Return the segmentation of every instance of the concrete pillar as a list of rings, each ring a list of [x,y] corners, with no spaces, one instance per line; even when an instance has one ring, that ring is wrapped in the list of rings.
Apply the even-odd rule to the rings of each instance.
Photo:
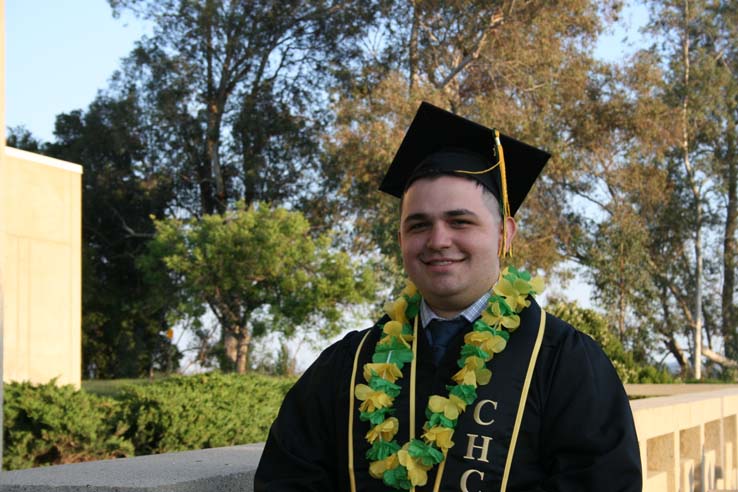
[[[736,415],[732,415],[724,417],[723,421],[725,449],[724,472],[723,474],[725,482],[725,486],[728,488],[735,488],[738,484],[735,480],[736,460],[736,445],[737,437],[736,420]]]
[[[655,488],[650,488],[655,491],[658,490],[662,492],[677,492],[677,482],[679,479],[679,446],[677,433],[672,433],[649,439],[646,445],[646,457],[647,465],[643,468],[644,478],[649,478],[652,474],[655,475],[662,473],[666,474],[665,487],[659,489]]]
[[[721,418],[708,422],[704,426],[704,438],[703,455],[704,453],[702,476],[705,480],[705,490],[710,490],[715,488],[715,482],[717,478],[722,477],[722,471],[724,467],[724,442],[722,426],[723,423],[722,402],[721,398]]]
[[[2,186],[0,186],[0,475],[2,472],[2,454],[3,444],[2,440],[3,434],[2,430],[3,426],[3,367],[4,363],[3,356],[4,351],[3,338],[4,315],[3,277],[5,253],[4,247],[5,239],[5,212],[3,208],[4,199]],[[4,0],[0,0],[0,183],[3,182],[4,169],[5,143],[6,139],[5,132],[5,54],[5,11]]]
[[[681,474],[681,485],[680,490],[684,491],[686,486],[690,492],[697,491],[703,492],[702,471],[702,466],[704,439],[704,425],[700,425],[686,429],[680,431],[680,457],[682,465]]]

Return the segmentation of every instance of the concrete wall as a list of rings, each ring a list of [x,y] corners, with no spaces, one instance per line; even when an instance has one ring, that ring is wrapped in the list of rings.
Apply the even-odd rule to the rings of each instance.
[[[727,388],[635,400],[631,402],[639,441],[644,477],[644,492],[690,492],[738,489],[738,385]],[[649,391],[637,391],[642,395]],[[683,389],[676,388],[678,394]]]
[[[5,147],[0,177],[2,221],[5,234],[0,236],[4,299],[3,325],[3,380],[42,383],[57,377],[59,383],[80,386],[81,376],[81,166],[63,161],[11,148]]]

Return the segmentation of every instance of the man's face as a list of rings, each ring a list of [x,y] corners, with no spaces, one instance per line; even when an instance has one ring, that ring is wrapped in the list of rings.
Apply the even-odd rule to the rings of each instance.
[[[405,269],[410,278],[416,285],[428,304],[438,314],[445,317],[452,317],[467,307],[493,286],[499,274],[498,250],[501,237],[501,220],[490,209],[483,199],[483,189],[471,180],[450,176],[419,179],[406,191],[403,200],[399,238]],[[514,234],[514,221],[512,225],[510,235]]]

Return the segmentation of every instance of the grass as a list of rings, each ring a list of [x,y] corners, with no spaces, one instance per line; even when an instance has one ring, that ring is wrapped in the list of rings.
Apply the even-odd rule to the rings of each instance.
[[[92,380],[83,380],[81,386],[84,391],[100,396],[115,397],[119,394],[124,386],[135,385],[146,385],[152,382],[147,378],[142,378],[138,379],[134,378],[122,379],[102,380],[98,379]]]

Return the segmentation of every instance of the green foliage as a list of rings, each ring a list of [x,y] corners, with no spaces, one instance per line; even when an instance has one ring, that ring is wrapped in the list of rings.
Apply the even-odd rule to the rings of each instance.
[[[183,320],[198,320],[207,305],[217,318],[225,338],[236,339],[237,352],[229,355],[240,373],[248,369],[247,357],[251,339],[273,331],[290,338],[297,329],[316,332],[325,337],[335,334],[341,329],[340,321],[346,305],[361,302],[372,296],[374,288],[371,270],[350,260],[347,254],[332,249],[330,235],[311,236],[310,225],[301,213],[259,204],[246,208],[242,206],[224,215],[206,215],[199,219],[186,221],[171,219],[156,221],[157,234],[149,245],[149,253],[140,264],[145,268],[158,272],[158,264],[163,262],[180,291],[179,303],[172,303],[169,313],[171,323]]]
[[[195,0],[109,0],[115,16],[127,11],[152,22],[155,34],[141,40],[125,64],[121,77],[124,87],[135,86],[141,91],[152,123],[144,133],[153,144],[149,150],[153,159],[165,163],[180,179],[179,205],[196,215],[222,212],[235,202],[242,200],[249,204],[259,201],[298,203],[320,187],[320,181],[313,179],[320,166],[316,156],[320,133],[324,128],[321,103],[333,71],[352,62],[362,38],[378,10],[375,1],[354,0],[337,3],[323,0],[309,0],[232,2]]]
[[[167,172],[146,159],[146,143],[143,139],[143,116],[135,92],[130,91],[119,96],[99,95],[85,111],[77,110],[58,115],[55,126],[56,141],[41,146],[38,150],[49,156],[81,164],[83,168],[82,223],[82,350],[84,372],[99,378],[141,377],[154,370],[170,371],[177,368],[180,356],[177,349],[165,335],[167,329],[164,306],[168,303],[169,284],[163,276],[156,285],[146,283],[135,263],[155,230],[150,215],[163,216],[173,196],[174,183]],[[14,140],[27,143],[29,138],[22,133],[14,133]]]
[[[547,311],[560,318],[595,340],[601,347],[612,363],[623,383],[655,383],[660,384],[673,382],[674,378],[664,369],[660,370],[648,364],[638,364],[634,359],[631,353],[627,352],[618,338],[614,335],[605,318],[594,310],[580,307],[574,302],[566,302],[552,298],[550,305],[546,307]]]
[[[72,386],[57,387],[53,382],[35,387],[28,383],[8,383],[4,384],[3,453],[3,469],[17,469],[43,465],[60,464],[134,455],[133,444],[122,434],[127,430],[124,421],[120,420],[120,405],[112,399],[99,397],[75,390]]]
[[[254,374],[246,376],[214,374],[176,377],[151,382],[126,380],[123,388],[112,382],[118,391],[115,398],[78,391],[71,386],[57,387],[52,383],[35,386],[28,383],[10,383],[5,385],[4,418],[4,446],[3,465],[5,469],[18,469],[49,464],[59,464],[127,456],[197,449],[264,441],[285,394],[294,383],[296,378],[278,378]]]
[[[253,374],[247,376],[212,374],[187,377],[174,377],[149,385],[128,387],[120,397],[126,420],[130,426],[126,435],[134,444],[137,454],[161,453],[265,441],[270,426],[288,389],[294,384],[294,379],[277,378]]]

